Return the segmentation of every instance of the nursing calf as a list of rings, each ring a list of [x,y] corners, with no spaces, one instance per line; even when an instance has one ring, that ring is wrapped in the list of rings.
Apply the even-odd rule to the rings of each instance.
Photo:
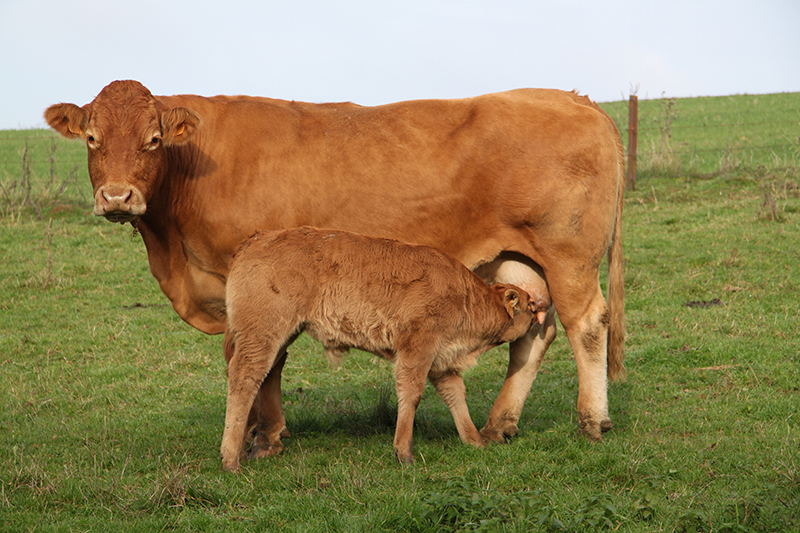
[[[249,430],[248,415],[264,379],[280,375],[288,347],[303,330],[321,342],[328,351],[342,351],[352,347],[368,351],[395,363],[398,410],[394,447],[400,461],[412,462],[412,436],[414,415],[428,378],[451,411],[460,437],[465,442],[480,447],[484,442],[469,416],[461,372],[474,364],[478,356],[489,349],[522,336],[535,324],[537,310],[526,292],[513,285],[486,285],[480,278],[455,259],[430,247],[408,245],[393,240],[373,238],[345,232],[302,227],[283,231],[258,232],[245,241],[232,260],[226,291],[227,318],[228,398],[221,452],[224,470],[238,470]],[[268,441],[259,447],[271,456],[282,451],[281,436],[287,434],[282,405],[273,405],[269,413],[260,412],[258,434]]]

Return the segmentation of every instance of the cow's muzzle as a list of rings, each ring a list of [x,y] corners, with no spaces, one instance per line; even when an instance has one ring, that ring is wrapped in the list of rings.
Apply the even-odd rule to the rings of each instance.
[[[122,223],[131,221],[145,213],[147,207],[143,196],[139,190],[135,187],[127,185],[107,185],[99,188],[95,195],[95,201],[94,214],[97,216],[103,216],[109,221]]]

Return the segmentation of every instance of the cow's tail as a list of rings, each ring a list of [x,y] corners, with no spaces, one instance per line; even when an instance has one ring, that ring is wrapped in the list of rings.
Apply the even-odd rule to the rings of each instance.
[[[626,374],[624,363],[625,326],[624,319],[624,282],[622,240],[622,221],[623,199],[625,185],[623,149],[619,135],[616,131],[619,163],[618,167],[618,190],[616,212],[611,245],[608,251],[608,294],[607,303],[609,311],[608,354],[607,374],[609,379],[624,381]]]

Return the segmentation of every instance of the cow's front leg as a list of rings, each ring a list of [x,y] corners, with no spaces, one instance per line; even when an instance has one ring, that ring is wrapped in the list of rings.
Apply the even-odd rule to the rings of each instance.
[[[517,424],[525,401],[548,348],[556,336],[555,312],[552,306],[547,312],[543,324],[537,324],[525,335],[510,344],[509,353],[509,364],[507,374],[500,392],[489,414],[488,420],[480,433],[485,441],[505,442],[505,438],[516,435],[518,430]]]

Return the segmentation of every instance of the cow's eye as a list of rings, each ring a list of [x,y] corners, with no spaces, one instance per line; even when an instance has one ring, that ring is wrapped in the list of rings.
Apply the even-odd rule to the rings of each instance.
[[[90,135],[87,135],[86,140],[88,147],[92,149],[96,149],[98,146],[98,144],[94,136]]]
[[[144,148],[145,151],[151,151],[155,149],[160,145],[161,139],[160,137],[156,136],[154,136],[150,141],[150,142],[145,145]]]

